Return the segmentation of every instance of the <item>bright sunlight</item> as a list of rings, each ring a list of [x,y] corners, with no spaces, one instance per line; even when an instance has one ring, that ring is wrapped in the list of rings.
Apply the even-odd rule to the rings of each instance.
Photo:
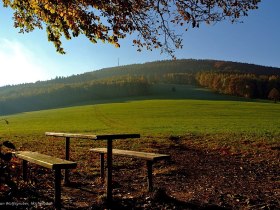
[[[0,86],[8,85],[17,84],[21,83],[22,81],[29,82],[34,82],[46,78],[46,72],[44,68],[38,61],[35,54],[31,51],[25,46],[19,42],[13,40],[13,41],[6,39],[0,39],[0,65],[1,73],[0,82]]]

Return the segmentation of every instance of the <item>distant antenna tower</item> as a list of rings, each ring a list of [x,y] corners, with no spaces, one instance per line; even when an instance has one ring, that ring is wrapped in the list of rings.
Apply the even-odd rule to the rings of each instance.
[[[118,67],[119,65],[119,57],[118,59]]]

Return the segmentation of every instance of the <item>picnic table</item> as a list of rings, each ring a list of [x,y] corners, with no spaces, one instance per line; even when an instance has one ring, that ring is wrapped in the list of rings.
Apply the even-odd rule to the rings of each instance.
[[[118,139],[140,138],[140,134],[111,134],[101,135],[85,134],[65,133],[50,132],[46,132],[45,134],[46,136],[59,137],[64,137],[65,139],[65,159],[68,160],[70,159],[70,138],[75,138],[93,140],[107,140],[107,200],[109,204],[112,200],[112,152],[113,150],[112,145],[112,141]],[[64,177],[65,184],[69,183],[69,174],[68,170],[65,170],[65,179]]]

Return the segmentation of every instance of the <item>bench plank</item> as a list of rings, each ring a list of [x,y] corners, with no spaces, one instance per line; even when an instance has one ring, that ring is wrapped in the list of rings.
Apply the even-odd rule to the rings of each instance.
[[[22,159],[32,163],[51,169],[55,170],[56,169],[71,169],[76,168],[77,164],[78,163],[74,162],[58,158],[50,156],[36,152],[26,151],[16,151],[18,152],[14,152],[15,156]]]
[[[159,160],[166,159],[170,158],[170,155],[164,154],[153,153],[143,152],[127,150],[112,149],[113,154],[124,156],[136,157],[147,160],[154,161]],[[91,151],[101,153],[107,153],[107,148],[93,148],[89,150]]]

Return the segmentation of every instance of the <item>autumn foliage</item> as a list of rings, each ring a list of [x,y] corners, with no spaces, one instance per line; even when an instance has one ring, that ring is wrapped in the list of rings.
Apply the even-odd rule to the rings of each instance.
[[[220,93],[238,96],[249,98],[260,98],[264,99],[277,97],[274,90],[270,94],[271,90],[272,90],[280,87],[280,80],[279,75],[264,75],[251,73],[231,72],[222,72],[207,71],[203,72],[199,72],[196,76],[197,81],[200,85],[211,89],[215,91]]]
[[[93,44],[99,40],[113,44],[119,48],[119,39],[125,38],[129,34],[136,34],[137,38],[133,40],[133,44],[140,50],[144,48],[151,50],[154,48],[160,48],[164,51],[172,55],[174,49],[182,47],[182,41],[179,34],[174,31],[174,25],[182,26],[186,30],[190,27],[199,27],[200,23],[205,23],[209,24],[228,19],[233,22],[238,21],[240,17],[247,16],[249,10],[256,9],[260,0],[176,0],[171,1],[167,0],[84,0],[77,1],[72,0],[2,0],[5,7],[11,8],[14,12],[14,26],[20,29],[20,32],[30,32],[37,28],[41,29],[45,28],[49,41],[53,42],[58,52],[65,53],[62,46],[61,37],[63,36],[67,39],[81,35],[86,36]]]
[[[268,98],[274,100],[275,104],[277,101],[278,99],[279,101],[280,97],[280,91],[279,93],[278,89],[274,88],[270,90],[272,91],[269,92]]]

